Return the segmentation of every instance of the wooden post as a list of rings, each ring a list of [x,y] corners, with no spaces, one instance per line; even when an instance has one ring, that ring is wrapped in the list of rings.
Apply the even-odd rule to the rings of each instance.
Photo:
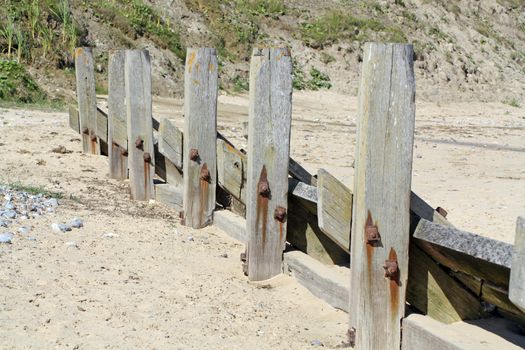
[[[75,53],[76,90],[78,105],[80,124],[80,130],[82,137],[83,153],[100,154],[100,143],[98,139],[96,127],[97,111],[95,87],[94,68],[92,52],[91,48],[84,47],[82,48],[76,48]]]
[[[509,298],[512,302],[515,305],[523,312],[525,312],[525,215],[517,218],[516,234],[515,239],[511,269],[509,291]]]
[[[358,122],[351,244],[350,328],[349,333],[350,342],[358,350],[399,350],[401,342],[400,320],[404,317],[406,288],[408,275],[409,217],[414,124],[415,120],[415,83],[413,69],[413,50],[411,45],[367,43],[364,48],[364,56],[358,103]]]
[[[183,158],[184,194],[183,198],[184,216],[184,224],[196,228],[202,228],[212,223],[216,196],[216,141],[217,133],[216,128],[218,81],[218,63],[215,49],[209,48],[188,48],[185,70],[185,86],[184,109],[185,118],[184,127],[183,150],[184,154]]]
[[[151,70],[149,54],[147,50],[127,50],[125,60],[125,82],[127,118],[127,138],[129,141],[128,154],[130,186],[131,190],[131,198],[137,200],[147,200],[155,198],[153,183],[153,178],[155,170],[152,119],[151,76]]]
[[[125,78],[125,60],[126,54],[124,50],[118,50],[110,55],[109,61],[108,78],[108,139],[109,173],[111,178],[123,180],[128,178],[127,141],[126,105]]]
[[[288,175],[292,102],[292,67],[290,51],[286,48],[274,48],[270,49],[254,49],[251,62],[250,75],[250,101],[249,114],[246,219],[248,242],[247,241],[248,276],[250,280],[266,280],[282,272],[282,254],[286,239],[286,224],[288,185]]]

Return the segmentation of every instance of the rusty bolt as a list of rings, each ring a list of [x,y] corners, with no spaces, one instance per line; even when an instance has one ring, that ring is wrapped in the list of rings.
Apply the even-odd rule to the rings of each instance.
[[[437,207],[436,210],[436,211],[444,217],[447,218],[445,217],[449,214],[448,213],[445,209],[441,207]]]
[[[277,206],[274,212],[274,219],[282,223],[283,223],[286,221],[287,213],[286,209],[280,206]]]
[[[135,145],[137,149],[139,149],[143,150],[143,147],[144,141],[139,137],[138,136],[135,142]]]
[[[128,155],[128,151],[126,149],[122,149],[121,151],[121,155],[127,157]]]
[[[396,280],[397,279],[399,270],[398,269],[398,264],[396,260],[385,260],[385,263],[383,267],[385,270],[385,277],[386,277],[392,280]]]
[[[268,181],[264,180],[261,180],[258,185],[258,189],[259,195],[260,195],[266,198],[269,198],[270,192],[269,184]]]
[[[199,154],[198,149],[192,148],[190,152],[190,160],[195,161],[197,161],[199,158]]]
[[[367,225],[365,231],[366,231],[367,243],[371,244],[379,241],[380,240],[380,236],[378,231],[378,227],[374,225]]]
[[[149,152],[145,152],[143,155],[144,160],[146,163],[150,163],[151,161],[151,156]]]
[[[355,327],[350,327],[347,332],[348,344],[350,347],[355,347],[356,335],[356,331]]]
[[[85,126],[82,130],[82,133],[87,135],[88,133],[89,135],[89,129],[86,127]]]
[[[91,141],[96,141],[97,140],[97,136],[93,133],[92,135],[91,133],[90,139],[91,137]]]
[[[203,181],[210,182],[211,177],[208,169],[202,166],[200,174],[200,179]]]

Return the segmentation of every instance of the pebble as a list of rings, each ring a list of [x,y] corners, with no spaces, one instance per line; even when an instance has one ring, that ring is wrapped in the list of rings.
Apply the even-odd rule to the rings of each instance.
[[[9,221],[1,220],[0,221],[0,227],[8,227],[10,223]]]
[[[57,207],[58,205],[58,200],[55,198],[51,198],[47,200],[42,204],[47,207]]]
[[[16,211],[12,210],[8,210],[3,213],[3,216],[6,218],[12,219],[16,218],[17,214]]]
[[[187,239],[189,241],[194,241],[194,240],[193,236],[188,236]]]
[[[103,237],[110,238],[114,238],[119,237],[119,235],[111,232],[103,234]]]
[[[72,230],[71,226],[65,224],[59,223],[53,223],[51,226],[53,230],[53,231],[58,232],[65,232],[70,231]]]
[[[12,243],[13,234],[11,233],[4,233],[0,234],[0,243],[4,243],[8,244]]]
[[[310,344],[313,346],[319,346],[324,347],[324,345],[320,340],[316,339],[314,340],[312,340]]]
[[[31,231],[31,227],[25,226],[23,226],[18,229],[19,234],[20,233],[23,234],[27,234]]]
[[[4,204],[4,208],[10,210],[12,210],[16,208],[16,206],[11,202],[7,202]]]
[[[70,247],[79,248],[76,242],[74,241],[68,241],[67,243],[66,241],[66,246]]]
[[[27,238],[29,241],[36,241],[36,238],[32,236]]]
[[[83,227],[83,220],[79,218],[75,218],[70,221],[69,225],[74,228],[79,228]]]

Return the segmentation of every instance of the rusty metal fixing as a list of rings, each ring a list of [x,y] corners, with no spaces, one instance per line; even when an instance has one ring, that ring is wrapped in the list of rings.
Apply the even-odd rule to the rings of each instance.
[[[190,151],[190,160],[195,161],[197,161],[199,158],[199,154],[198,149],[192,148]]]
[[[355,347],[356,335],[356,328],[354,327],[352,327],[348,329],[347,333],[348,345],[351,347]]]
[[[375,225],[367,225],[365,229],[367,241],[367,243],[372,244],[377,242],[380,240],[380,236],[378,231],[378,227]]]
[[[128,155],[128,151],[126,149],[122,149],[121,151],[121,155],[127,157]]]
[[[210,182],[211,178],[209,170],[207,169],[208,168],[203,166],[201,169],[200,174],[200,179],[203,181]]]
[[[270,194],[270,190],[268,181],[264,179],[260,179],[262,180],[258,183],[258,192],[262,197],[269,198]]]
[[[86,127],[85,126],[82,130],[82,134],[88,135],[89,133],[89,129]]]
[[[287,216],[287,212],[286,208],[280,207],[282,206],[278,206],[275,208],[274,215],[274,219],[282,223],[284,223],[286,220]]]
[[[440,214],[445,218],[447,217],[448,213],[445,209],[441,207],[437,207],[436,210],[439,214]]]
[[[151,161],[151,156],[149,152],[145,152],[143,155],[144,160],[146,163],[150,163]]]
[[[135,141],[135,145],[137,149],[143,150],[144,141],[139,137],[137,137],[137,139]]]
[[[91,133],[90,139],[91,137],[91,141],[96,141],[97,140],[97,136],[93,133],[92,135]]]
[[[385,270],[385,277],[389,278],[391,280],[397,280],[399,271],[398,266],[397,260],[385,260],[385,263],[383,267]]]

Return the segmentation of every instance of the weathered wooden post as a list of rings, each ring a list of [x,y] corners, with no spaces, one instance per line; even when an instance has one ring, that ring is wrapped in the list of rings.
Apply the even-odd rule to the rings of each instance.
[[[100,154],[100,143],[97,135],[96,124],[97,112],[95,86],[94,70],[93,57],[91,48],[84,47],[75,49],[76,90],[80,123],[80,130],[82,137],[83,153]]]
[[[516,235],[514,244],[509,287],[509,299],[521,310],[525,313],[525,216],[522,216],[517,219]]]
[[[185,71],[184,124],[183,153],[183,163],[184,189],[183,204],[184,212],[183,216],[185,225],[195,228],[202,228],[212,223],[216,196],[216,126],[218,82],[218,63],[215,48],[189,48],[187,51]]]
[[[108,79],[108,151],[110,171],[109,172],[111,178],[123,180],[128,178],[127,152],[127,125],[125,81],[125,58],[126,54],[124,50],[118,50],[110,55],[109,62]]]
[[[282,272],[282,254],[286,239],[286,226],[291,115],[292,109],[292,67],[290,51],[286,48],[274,48],[270,49],[254,49],[251,62],[250,75],[250,101],[249,114],[246,218],[248,240],[247,245],[248,276],[250,280],[266,280]]]
[[[354,187],[351,247],[350,327],[349,332],[350,343],[358,350],[399,350],[401,339],[400,320],[404,317],[405,305],[405,294],[408,273],[409,217],[414,126],[415,116],[415,85],[413,69],[413,50],[411,45],[367,43],[364,48],[363,66],[359,93],[358,122]]]
[[[153,183],[153,178],[155,169],[152,121],[151,73],[151,68],[149,54],[147,50],[127,50],[125,60],[125,81],[127,120],[128,157],[131,194],[131,198],[137,200],[147,200],[155,198]]]

